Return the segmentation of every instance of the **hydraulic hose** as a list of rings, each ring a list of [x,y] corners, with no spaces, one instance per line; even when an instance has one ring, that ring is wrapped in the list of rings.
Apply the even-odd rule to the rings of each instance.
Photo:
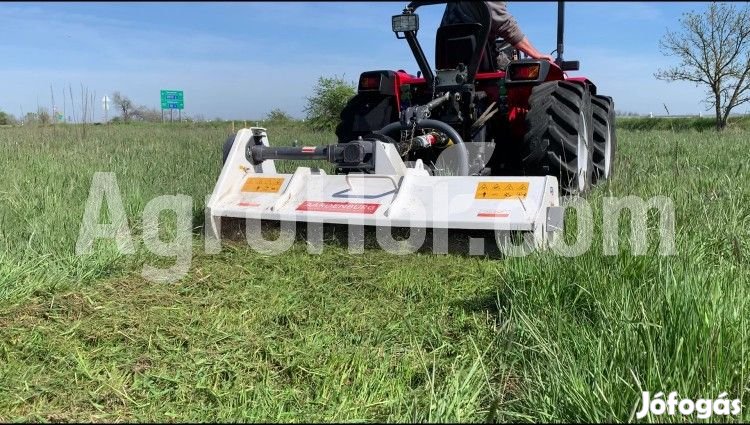
[[[417,128],[429,128],[439,130],[443,132],[454,142],[455,146],[458,150],[459,162],[457,173],[460,176],[469,176],[469,167],[468,152],[463,140],[456,130],[449,125],[443,122],[431,119],[423,119],[418,121]],[[403,127],[400,120],[387,125],[374,133],[385,135],[397,130],[406,130],[411,129],[407,126]]]

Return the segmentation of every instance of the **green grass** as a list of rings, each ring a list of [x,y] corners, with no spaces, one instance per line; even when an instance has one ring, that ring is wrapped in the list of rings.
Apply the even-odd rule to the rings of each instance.
[[[111,243],[99,243],[95,255],[79,258],[73,252],[92,174],[96,171],[115,171],[132,228],[137,234],[142,207],[155,195],[182,193],[193,197],[196,226],[202,225],[204,198],[211,191],[220,168],[220,147],[230,128],[203,126],[160,125],[91,127],[85,137],[76,128],[0,128],[0,146],[7,160],[0,174],[0,421],[238,421],[630,421],[641,391],[677,391],[690,398],[716,398],[722,391],[744,402],[743,420],[750,420],[750,386],[747,325],[750,246],[750,192],[746,134],[736,130],[723,133],[619,131],[620,149],[615,180],[589,196],[599,224],[604,196],[671,196],[676,207],[676,256],[661,257],[654,242],[645,256],[633,256],[624,238],[619,255],[604,257],[600,239],[586,255],[570,259],[551,255],[501,259],[452,255],[413,254],[406,258],[371,249],[364,255],[348,254],[346,247],[331,241],[320,255],[309,255],[303,241],[281,257],[261,255],[240,243],[228,244],[219,255],[204,254],[198,228],[190,274],[176,284],[149,283],[140,277],[141,265],[158,260],[141,248],[131,257],[118,256]],[[271,144],[333,142],[333,135],[308,133],[297,125],[269,128]],[[688,421],[678,416],[659,420]]]

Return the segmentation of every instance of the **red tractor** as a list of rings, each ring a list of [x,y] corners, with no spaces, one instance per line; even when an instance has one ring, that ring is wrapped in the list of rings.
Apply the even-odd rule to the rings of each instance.
[[[563,194],[584,194],[596,183],[611,178],[616,144],[613,99],[598,93],[596,85],[586,77],[570,76],[566,72],[580,69],[578,61],[563,61],[564,3],[558,1],[557,57],[554,63],[521,57],[521,53],[501,39],[489,40],[490,17],[489,8],[482,8],[482,22],[447,25],[439,28],[436,36],[434,73],[417,38],[419,18],[415,11],[422,6],[448,3],[445,1],[419,0],[410,3],[401,14],[392,17],[392,28],[398,38],[406,40],[420,69],[416,76],[403,71],[370,71],[360,74],[357,93],[342,111],[336,133],[339,143],[348,143],[354,140],[377,140],[408,148],[398,150],[406,161],[423,160],[436,174],[442,170],[436,161],[442,151],[451,146],[458,147],[456,160],[450,168],[455,175],[491,176],[556,176]],[[504,64],[497,64],[500,53],[511,60]],[[472,149],[473,145],[493,147],[490,153],[485,149]]]

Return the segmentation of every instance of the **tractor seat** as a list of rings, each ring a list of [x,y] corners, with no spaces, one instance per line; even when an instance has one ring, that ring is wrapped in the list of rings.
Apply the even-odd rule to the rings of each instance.
[[[459,24],[452,24],[439,27],[436,34],[436,51],[435,53],[436,69],[440,70],[445,69],[453,69],[457,68],[459,63],[469,66],[473,56],[478,49],[477,44],[481,42],[483,26],[478,23],[461,23]],[[485,46],[480,50],[481,58],[477,72],[494,72],[495,68],[491,62],[494,57],[488,44],[485,39]]]

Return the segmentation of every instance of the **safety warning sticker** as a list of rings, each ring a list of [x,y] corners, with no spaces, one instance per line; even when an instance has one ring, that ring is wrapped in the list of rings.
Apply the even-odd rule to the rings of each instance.
[[[297,211],[316,212],[354,213],[355,214],[374,214],[380,205],[381,204],[367,203],[335,202],[327,202],[305,201],[296,208]]]
[[[475,195],[475,199],[507,199],[524,198],[528,196],[528,192],[529,182],[480,182],[477,187]]]
[[[253,177],[249,177],[245,182],[242,188],[241,192],[251,192],[274,193],[278,192],[284,182],[284,178],[271,178]]]

